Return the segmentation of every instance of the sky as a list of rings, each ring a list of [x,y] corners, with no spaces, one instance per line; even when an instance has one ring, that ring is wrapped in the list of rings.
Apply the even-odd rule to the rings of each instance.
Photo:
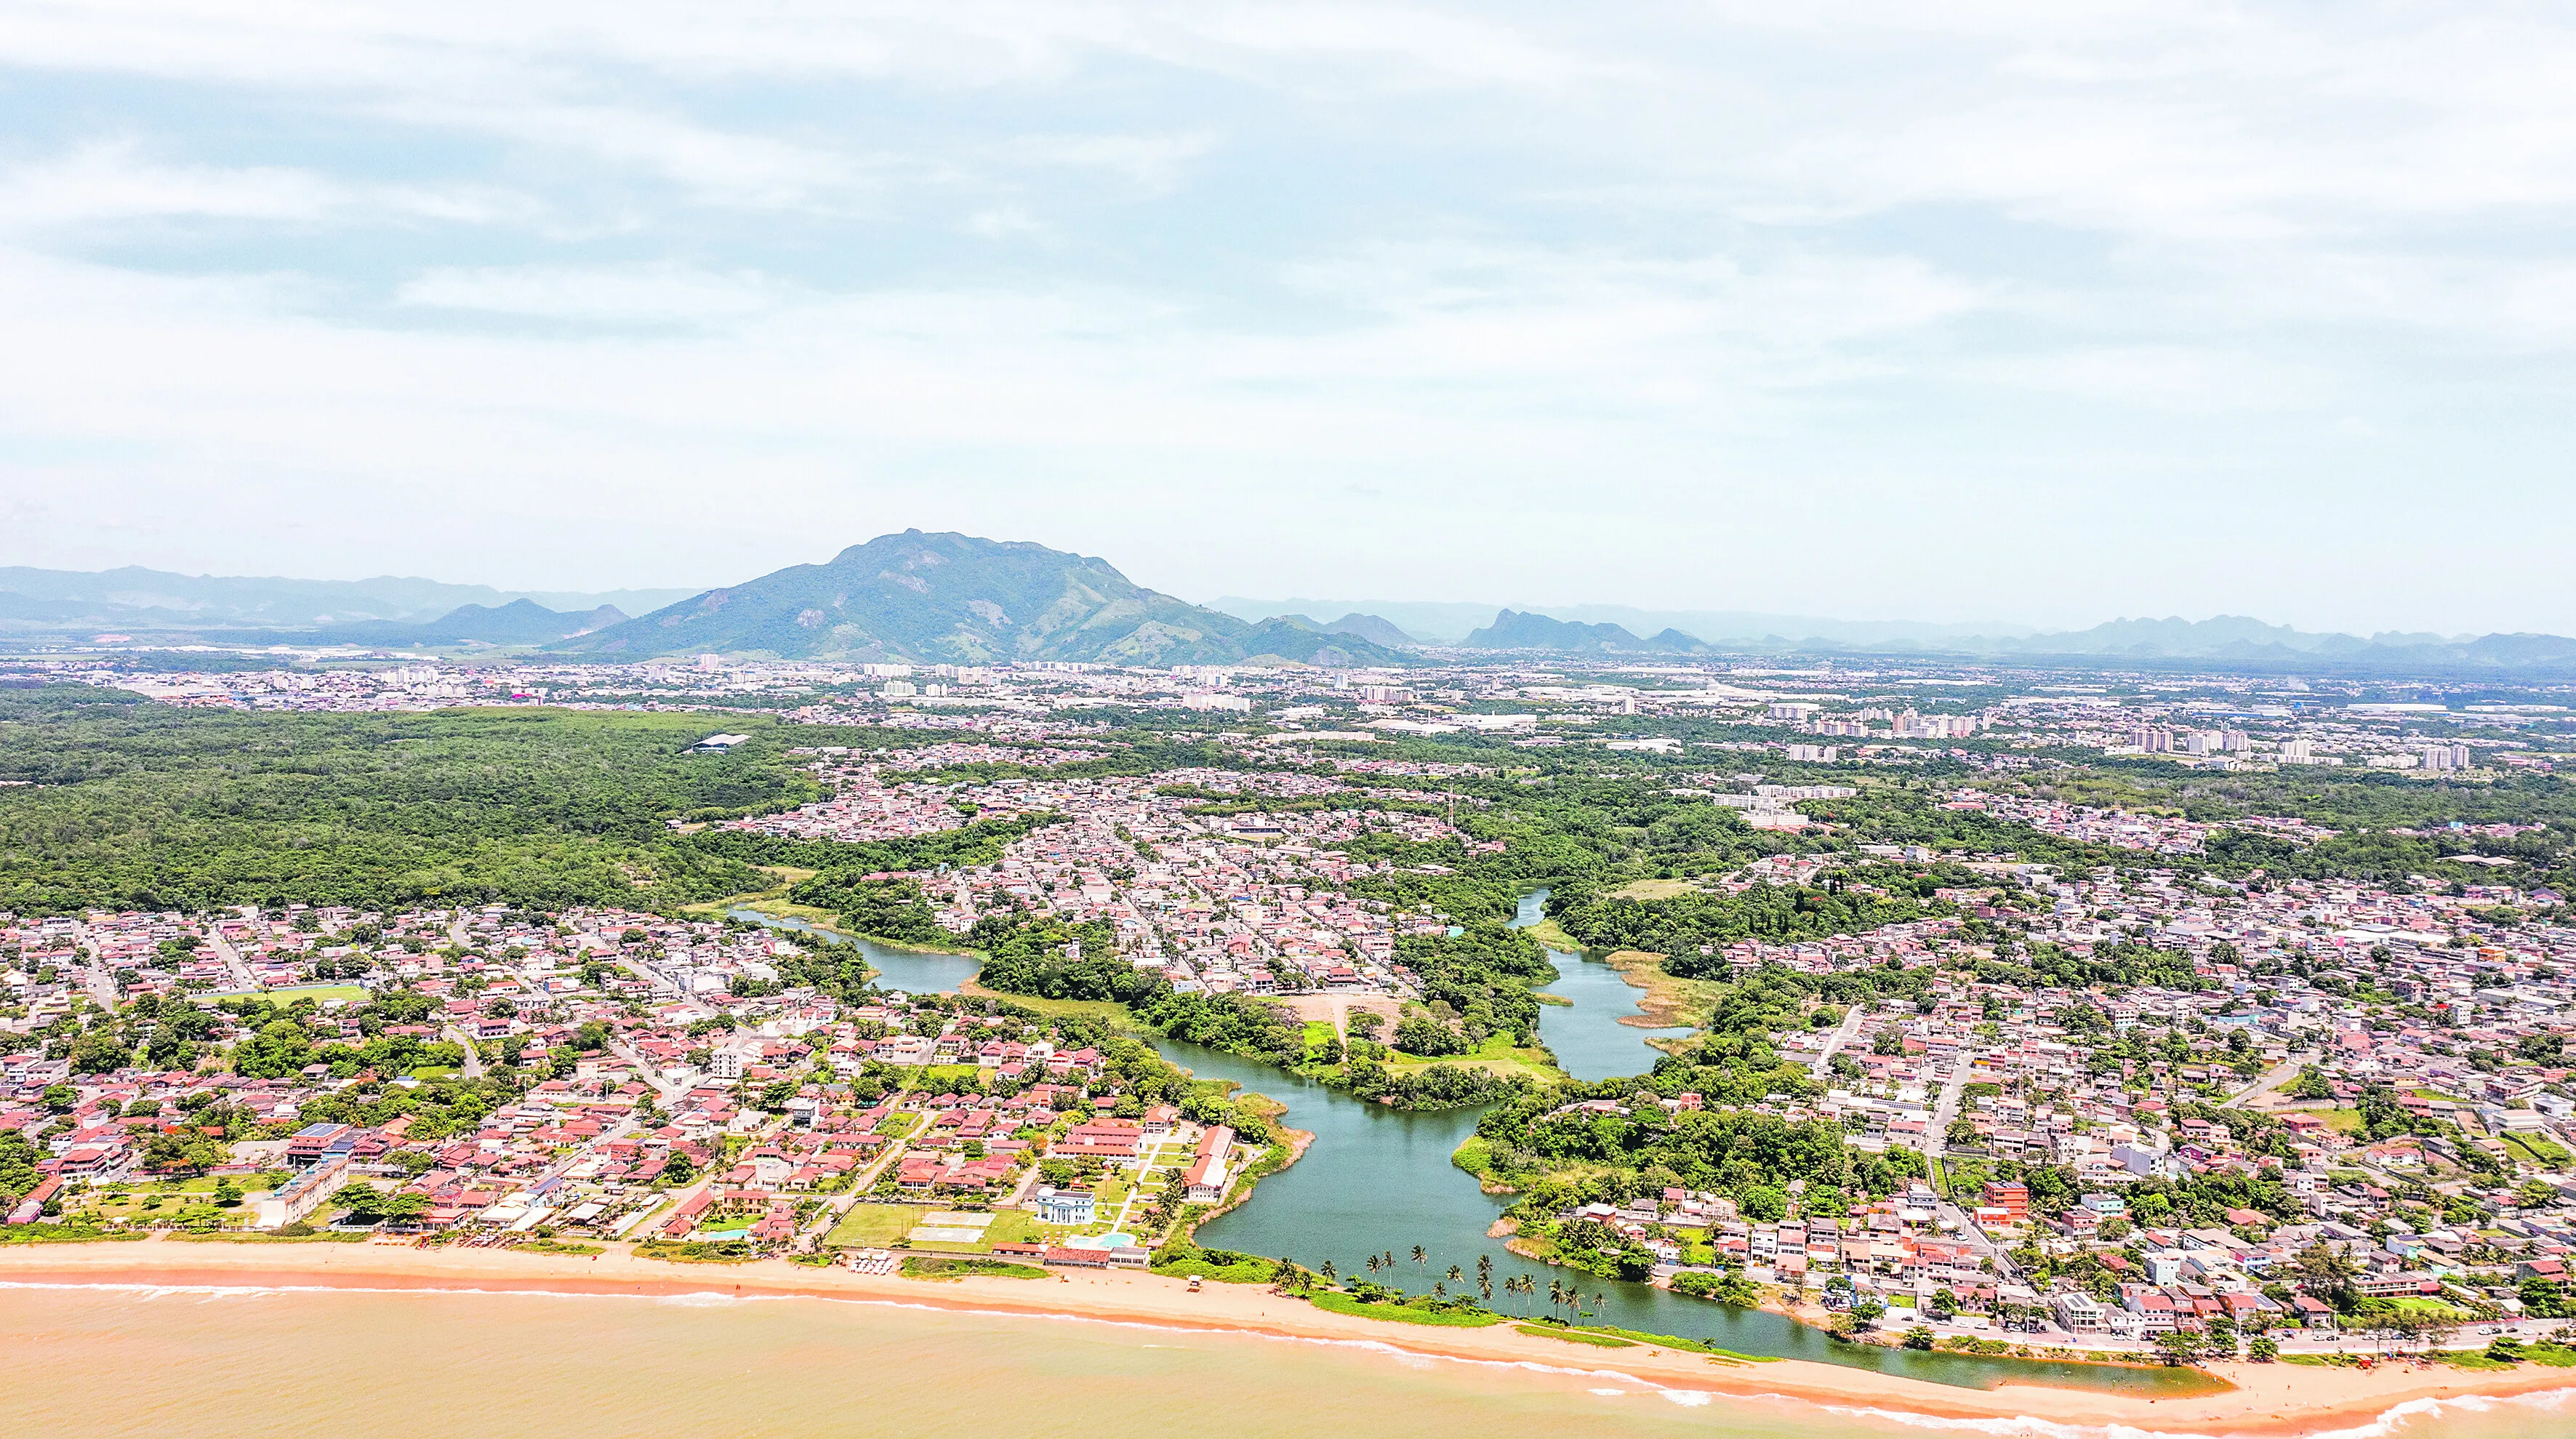
[[[1742,610],[2077,627],[2121,615],[2240,613],[2311,629],[2576,632],[2576,473],[2576,9],[2543,4],[1881,3],[1015,3],[248,0],[0,1],[0,564],[351,578],[390,572],[545,590],[726,584],[912,526],[1035,541],[1108,559],[1140,582],[1183,596],[1310,594]]]

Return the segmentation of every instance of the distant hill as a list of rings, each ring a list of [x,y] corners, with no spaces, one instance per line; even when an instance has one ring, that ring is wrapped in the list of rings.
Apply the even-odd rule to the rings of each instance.
[[[1499,605],[1467,603],[1293,599],[1264,601],[1227,595],[1208,602],[1208,607],[1253,622],[1284,615],[1344,614],[1380,619],[1398,628],[1409,644],[1455,645],[1468,633],[1490,623],[1500,609]]]
[[[597,594],[499,590],[489,587],[392,576],[350,581],[184,575],[132,566],[100,572],[79,572],[0,566],[0,619],[18,628],[169,630],[258,629],[302,631],[379,621],[421,623],[444,617],[464,606],[504,607],[522,599],[558,611],[587,611],[606,604],[650,609],[686,596],[687,590],[629,590]]]
[[[1388,620],[1373,614],[1351,612],[1325,627],[1328,632],[1352,636],[1389,648],[1410,648],[1420,645],[1420,641]]]
[[[1542,615],[1505,609],[1487,626],[1470,633],[1463,642],[1466,649],[1535,650],[1597,654],[1635,654],[1648,652],[1652,647],[1633,633],[1616,624],[1590,624],[1553,619]]]
[[[1356,636],[1328,633],[1311,621],[1268,620],[1256,625],[1137,585],[1106,562],[1033,544],[913,530],[850,547],[824,564],[794,566],[556,644],[557,652],[611,658],[704,652],[776,655],[783,658],[968,663],[1059,661],[1150,665],[1228,663],[1263,658],[1336,666],[1410,664],[1411,657]]]
[[[318,637],[328,642],[389,646],[450,646],[476,643],[505,646],[544,645],[625,622],[629,616],[610,604],[582,613],[565,613],[545,608],[526,598],[496,608],[470,603],[426,624],[374,623],[324,628]]]
[[[1853,621],[1814,616],[1731,611],[1647,609],[1621,604],[1546,605],[1542,611],[1552,618],[1576,622],[1614,624],[1638,636],[1669,629],[1688,637],[1720,644],[1738,641],[1822,640],[1863,647],[1910,641],[1929,649],[1969,636],[2021,636],[2032,632],[2028,626],[1910,621]],[[1229,596],[1210,601],[1210,606],[1252,621],[1283,613],[1323,614],[1350,611],[1381,617],[1401,627],[1417,644],[1458,645],[1473,630],[1489,626],[1504,606],[1493,603],[1418,602],[1377,599],[1310,599],[1260,600]]]

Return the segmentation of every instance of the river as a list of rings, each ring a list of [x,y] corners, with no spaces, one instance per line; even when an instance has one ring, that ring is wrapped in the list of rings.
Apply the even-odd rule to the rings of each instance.
[[[1223,1078],[1289,1105],[1285,1123],[1316,1135],[1300,1162],[1261,1181],[1251,1200],[1199,1228],[1198,1239],[1208,1246],[1292,1259],[1312,1269],[1330,1260],[1340,1274],[1367,1278],[1366,1257],[1394,1253],[1394,1268],[1375,1277],[1418,1294],[1459,1266],[1471,1287],[1480,1255],[1494,1260],[1495,1307],[1505,1312],[1548,1313],[1545,1289],[1552,1280],[1579,1277],[1594,1323],[1703,1340],[1744,1354],[1809,1359],[1981,1390],[2007,1381],[2117,1392],[2179,1394],[2208,1390],[2216,1382],[2198,1371],[2066,1364],[1843,1344],[1784,1316],[1688,1298],[1645,1284],[1599,1279],[1520,1259],[1487,1233],[1510,1200],[1485,1194],[1449,1157],[1474,1130],[1482,1109],[1409,1112],[1363,1102],[1282,1070],[1218,1050],[1160,1039],[1157,1048],[1200,1078]],[[1549,988],[1574,1002],[1542,1009],[1541,1035],[1569,1073],[1586,1081],[1646,1071],[1658,1055],[1645,1041],[1654,1032],[1618,1022],[1639,1012],[1634,991],[1608,965],[1554,953],[1560,979]],[[882,986],[922,992],[953,990],[977,970],[976,958],[895,949],[862,941],[869,962],[883,970]],[[1537,1280],[1538,1294],[1506,1299],[1500,1280],[1524,1273]],[[1516,925],[1536,923],[1547,893],[1525,897]],[[797,930],[810,926],[737,910],[742,917]],[[1422,1265],[1410,1258],[1416,1245],[1426,1250]]]

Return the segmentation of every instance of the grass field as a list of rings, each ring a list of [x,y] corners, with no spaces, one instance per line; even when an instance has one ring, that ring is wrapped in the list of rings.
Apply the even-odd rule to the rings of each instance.
[[[1308,1296],[1314,1307],[1332,1312],[1392,1322],[1444,1327],[1485,1327],[1502,1322],[1502,1317],[1497,1315],[1423,1310],[1390,1303],[1367,1304],[1339,1293],[1328,1291],[1318,1291]]]
[[[1693,881],[1682,879],[1649,878],[1637,880],[1610,892],[1610,898],[1650,901],[1676,898],[1698,892],[1698,887]]]
[[[1099,1019],[1120,1033],[1137,1034],[1140,1028],[1124,1006],[1114,1001],[1090,1001],[1056,1000],[998,992],[986,989],[970,980],[959,986],[958,993],[1003,999],[1051,1018],[1070,1017],[1089,1017]]]
[[[953,1280],[971,1275],[1023,1279],[1044,1279],[1048,1274],[1042,1267],[1011,1262],[966,1256],[921,1255],[904,1257],[899,1270],[905,1277],[939,1280]]]
[[[1646,991],[1637,1003],[1643,1014],[1660,1026],[1697,1026],[1705,1022],[1717,999],[1729,986],[1715,981],[1676,978],[1664,969],[1665,955],[1645,951],[1619,950],[1602,957],[1630,983]]]
[[[901,1239],[917,1224],[922,1214],[934,1212],[930,1205],[855,1204],[826,1238],[826,1244],[841,1247],[884,1248]]]
[[[984,1227],[982,1241],[975,1243],[932,1241],[915,1241],[914,1248],[923,1253],[988,1254],[995,1243],[1007,1242],[1022,1243],[1037,1242],[1044,1237],[1035,1216],[1025,1211],[1003,1210],[991,1212],[991,1222]]]
[[[2546,1168],[2559,1168],[2565,1166],[2570,1156],[2564,1148],[2543,1138],[2509,1133],[2500,1137],[2507,1150],[2517,1158]]]
[[[1566,1342],[1609,1348],[1636,1347],[1635,1341],[1608,1335],[1595,1334],[1547,1325],[1519,1324],[1514,1327],[1521,1334],[1562,1340]]]
[[[247,995],[265,998],[279,1005],[287,1004],[298,998],[313,998],[317,1003],[331,1000],[357,1001],[366,997],[367,991],[357,984],[317,984],[247,992]],[[206,992],[190,996],[202,1003],[213,1003],[221,999],[247,996],[224,992]]]
[[[1397,1075],[1420,1072],[1436,1064],[1445,1064],[1485,1070],[1503,1076],[1521,1072],[1542,1083],[1553,1083],[1566,1077],[1551,1063],[1546,1050],[1514,1048],[1506,1036],[1493,1036],[1471,1054],[1425,1058],[1391,1055],[1385,1063],[1386,1070]]]
[[[906,1090],[935,1095],[955,1090],[959,1081],[975,1079],[981,1073],[977,1065],[928,1065],[909,1068],[904,1071]]]
[[[926,1215],[957,1212],[952,1206],[862,1203],[854,1205],[823,1242],[829,1247],[886,1248],[905,1241]],[[993,1210],[979,1242],[921,1241],[912,1246],[923,1254],[981,1255],[989,1253],[993,1244],[1002,1242],[1033,1243],[1045,1237],[1033,1213],[1017,1210]]]
[[[1583,948],[1580,942],[1562,929],[1554,919],[1550,918],[1523,928],[1525,932],[1549,949],[1570,953],[1580,953]]]

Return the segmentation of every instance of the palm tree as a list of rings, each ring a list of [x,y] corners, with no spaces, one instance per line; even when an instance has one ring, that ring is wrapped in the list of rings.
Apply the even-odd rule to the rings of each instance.
[[[1424,1246],[1417,1244],[1412,1247],[1411,1258],[1417,1265],[1425,1262],[1426,1252]]]
[[[1463,1278],[1463,1272],[1460,1266],[1454,1264],[1448,1267],[1445,1277],[1448,1281],[1456,1282]]]
[[[1320,1272],[1325,1279],[1329,1281],[1337,1280],[1338,1276],[1334,1262],[1328,1259],[1321,1265]]]
[[[1380,1268],[1380,1261],[1376,1255],[1372,1255],[1367,1258],[1366,1263],[1368,1270],[1374,1275]]]

